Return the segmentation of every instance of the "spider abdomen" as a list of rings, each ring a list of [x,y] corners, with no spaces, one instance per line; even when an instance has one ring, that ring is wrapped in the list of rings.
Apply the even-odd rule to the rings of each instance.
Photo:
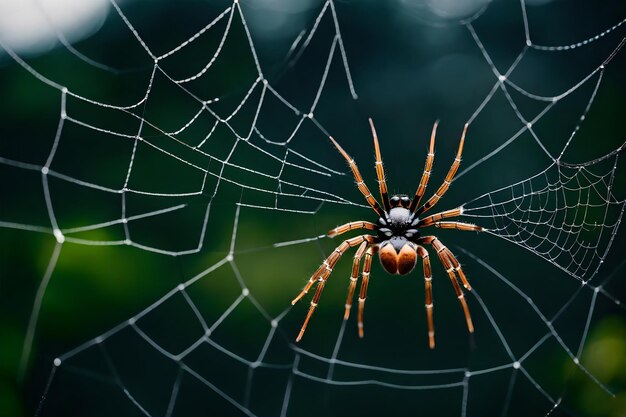
[[[414,244],[403,237],[393,237],[380,245],[379,257],[381,264],[386,271],[391,274],[406,275],[414,269],[416,263],[417,257],[415,244]]]

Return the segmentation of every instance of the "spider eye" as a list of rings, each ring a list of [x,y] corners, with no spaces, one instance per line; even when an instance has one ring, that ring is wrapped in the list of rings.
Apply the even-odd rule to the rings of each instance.
[[[409,200],[408,196],[403,196],[400,200],[403,206],[408,206],[410,202],[410,198]]]
[[[398,203],[400,201],[400,197],[396,196],[392,196],[394,197],[391,197],[391,202],[394,203]]]

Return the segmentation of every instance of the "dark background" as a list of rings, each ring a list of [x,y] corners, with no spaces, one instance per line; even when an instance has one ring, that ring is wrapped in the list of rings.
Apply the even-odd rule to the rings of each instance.
[[[356,336],[355,310],[346,328],[338,359],[385,368],[377,371],[336,365],[333,381],[374,380],[393,385],[330,385],[327,362],[299,354],[297,372],[323,379],[323,383],[291,373],[297,351],[293,342],[306,311],[308,298],[282,318],[263,363],[284,364],[287,369],[249,368],[206,342],[182,361],[214,388],[183,372],[173,415],[238,415],[242,412],[215,392],[219,389],[255,415],[280,415],[287,384],[292,381],[288,415],[460,415],[465,401],[468,415],[545,415],[553,406],[523,373],[508,368],[471,376],[464,401],[463,371],[447,373],[440,370],[462,368],[474,371],[513,363],[485,311],[489,311],[516,359],[533,350],[522,362],[524,370],[552,399],[564,398],[552,415],[623,416],[626,409],[626,317],[623,310],[602,293],[597,296],[581,363],[614,393],[612,398],[577,367],[554,337],[532,348],[549,330],[536,309],[549,319],[560,312],[553,328],[572,352],[577,353],[594,291],[533,253],[491,235],[439,230],[437,234],[459,257],[486,310],[475,297],[467,296],[477,332],[470,338],[443,268],[433,258],[437,349],[428,350],[420,268],[407,277],[388,276],[375,260],[366,311],[365,339]],[[130,327],[69,358],[49,377],[53,359],[136,315],[172,289],[225,258],[229,251],[237,203],[316,212],[311,214],[240,207],[233,263],[227,263],[189,287],[188,294],[210,327],[241,294],[241,281],[273,319],[286,309],[309,275],[339,242],[326,239],[276,248],[273,243],[314,237],[353,219],[375,220],[370,210],[357,205],[265,194],[208,176],[200,194],[165,197],[128,192],[124,196],[129,216],[185,203],[184,210],[130,222],[132,242],[170,251],[183,251],[197,247],[208,204],[210,209],[201,251],[190,255],[168,256],[124,245],[94,246],[65,242],[44,297],[29,365],[20,381],[19,360],[33,300],[56,243],[52,234],[0,227],[0,370],[0,402],[3,415],[34,415],[41,403],[40,416],[142,415],[122,389],[126,389],[149,415],[164,415],[181,367],[155,350]],[[337,2],[336,11],[358,99],[352,99],[337,48],[314,119],[355,157],[372,191],[376,186],[367,116],[376,121],[391,192],[413,193],[419,181],[432,122],[440,118],[433,182],[440,183],[454,154],[462,128],[497,80],[462,20],[481,8],[469,1],[459,16],[444,17],[449,2]],[[323,4],[241,1],[265,78],[281,95],[304,113],[309,110],[325,67],[335,30],[330,13],[325,14],[311,43],[301,56],[288,51],[301,30],[309,31]],[[143,98],[154,64],[112,8],[102,29],[73,46],[108,69],[83,61],[61,46],[45,54],[23,56],[29,66],[78,95],[102,103],[127,105]],[[179,157],[238,183],[300,195],[302,189],[229,166],[179,145],[162,133],[179,131],[198,111],[197,103],[158,73],[146,104],[122,113],[68,96],[66,110],[71,118],[112,131],[136,135],[140,116],[157,127],[146,126],[141,135]],[[59,120],[61,96],[5,54],[0,56],[0,157],[43,166],[50,151]],[[307,120],[287,146],[270,144],[254,133],[249,142],[283,159],[288,148],[346,175],[323,176],[282,164],[239,142],[231,162],[361,204],[361,199],[343,161],[314,122]],[[134,141],[66,122],[51,169],[67,176],[118,190],[123,186]],[[543,96],[559,95],[595,70],[626,35],[622,26],[592,44],[567,51],[528,51],[510,79],[524,90]],[[625,53],[621,52],[610,62],[589,113],[563,159],[577,164],[612,152],[624,142]],[[540,45],[567,45],[592,37],[624,19],[626,7],[622,2],[555,1],[526,7],[532,41]],[[164,53],[199,31],[228,5],[202,1],[168,2],[126,1],[120,9],[156,54]],[[521,181],[548,167],[550,161],[527,131],[512,144],[456,181],[438,207],[447,210],[492,190]],[[223,116],[230,114],[258,76],[240,18],[236,13],[221,55],[207,75],[184,86],[203,99],[221,98],[211,109]],[[104,192],[51,177],[49,185],[57,221],[62,230],[121,218],[121,194]],[[0,163],[0,221],[50,227],[40,173]],[[499,71],[504,73],[526,44],[520,3],[495,0],[472,24]],[[201,190],[201,173],[140,143],[127,188],[152,193],[193,193]],[[340,327],[351,257],[347,254],[336,268],[299,349],[329,358],[332,354]],[[523,126],[500,90],[470,125],[461,170],[488,154]],[[137,325],[163,348],[179,353],[203,333],[197,318],[179,293],[140,319]],[[250,361],[256,360],[271,326],[249,299],[243,300],[214,332],[210,341]],[[543,145],[557,155],[588,105],[597,77],[593,77],[555,106],[534,128]],[[226,18],[190,46],[162,62],[163,70],[181,79],[199,71],[214,53],[226,24]],[[624,301],[623,227],[619,227],[611,250],[591,284]],[[275,98],[267,96],[257,124],[266,138],[283,141],[301,118]],[[220,126],[200,149],[223,161],[235,144],[233,133]],[[191,147],[202,141],[215,120],[205,113],[175,137]],[[231,122],[238,131],[248,132],[259,98],[258,87]],[[122,225],[72,235],[97,242],[125,240]],[[530,120],[546,105],[509,89],[521,112]],[[613,186],[613,198],[623,201],[626,186],[620,159]],[[531,299],[530,303],[485,268],[485,264],[504,275]],[[316,169],[315,165],[289,153],[287,162]],[[435,370],[434,374],[393,373],[389,370]],[[613,160],[598,165],[599,172],[610,171]]]

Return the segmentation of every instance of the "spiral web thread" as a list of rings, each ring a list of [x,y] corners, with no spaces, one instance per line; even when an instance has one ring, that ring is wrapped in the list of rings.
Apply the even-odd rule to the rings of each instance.
[[[219,261],[171,290],[142,311],[117,326],[54,359],[50,375],[37,412],[45,416],[47,394],[60,367],[72,367],[72,359],[94,349],[101,353],[112,376],[109,381],[120,389],[133,407],[146,415],[172,415],[185,378],[195,379],[246,415],[256,415],[249,403],[252,381],[257,368],[275,369],[290,373],[282,398],[281,415],[289,415],[293,387],[301,379],[337,386],[378,385],[395,389],[422,390],[450,390],[461,393],[460,414],[465,417],[472,377],[498,372],[510,372],[511,382],[502,413],[506,413],[517,374],[527,379],[548,402],[547,413],[560,406],[561,398],[548,392],[525,367],[523,362],[548,340],[555,339],[574,364],[610,396],[611,392],[580,363],[593,311],[600,296],[619,306],[620,301],[604,289],[605,282],[592,282],[609,250],[622,219],[625,203],[613,194],[614,181],[623,146],[595,160],[574,164],[561,160],[584,120],[602,83],[602,77],[625,40],[588,75],[560,95],[545,97],[526,91],[509,78],[530,48],[550,52],[581,48],[621,29],[626,18],[601,33],[569,45],[545,46],[533,44],[523,0],[520,5],[525,31],[521,53],[505,72],[498,71],[472,24],[485,10],[463,23],[494,74],[494,85],[468,120],[471,125],[498,91],[502,91],[520,122],[520,130],[501,145],[461,171],[458,178],[502,151],[524,133],[530,133],[552,162],[541,172],[515,184],[485,194],[465,204],[465,216],[480,218],[491,234],[519,245],[562,269],[581,283],[580,289],[552,316],[546,316],[534,301],[504,275],[467,250],[459,249],[525,300],[545,326],[545,334],[524,354],[514,354],[490,310],[474,290],[473,294],[492,325],[511,360],[490,368],[395,369],[341,360],[340,351],[346,322],[341,326],[330,358],[291,345],[295,358],[289,363],[266,362],[266,354],[288,309],[272,317],[250,291],[237,266],[238,251],[236,241],[242,208],[316,213],[316,209],[293,208],[286,201],[305,201],[310,207],[321,203],[363,205],[338,195],[289,180],[287,167],[318,176],[331,177],[343,174],[290,147],[299,130],[308,123],[327,134],[314,114],[329,72],[338,63],[345,74],[350,95],[357,99],[333,1],[326,0],[308,34],[300,34],[293,47],[299,55],[315,36],[320,21],[330,18],[335,30],[316,95],[307,110],[296,108],[265,79],[241,5],[236,1],[185,42],[162,54],[153,52],[119,6],[112,0],[114,11],[154,63],[143,98],[132,105],[118,106],[84,97],[46,77],[5,45],[0,45],[33,79],[58,91],[60,103],[59,123],[52,147],[43,165],[0,157],[0,164],[40,173],[50,225],[25,224],[0,219],[0,227],[49,234],[57,241],[34,301],[22,357],[23,370],[28,362],[43,298],[64,245],[125,245],[170,256],[182,256],[202,251],[212,203],[208,200],[196,246],[178,252],[133,240],[131,223],[186,208],[186,203],[131,216],[126,215],[127,195],[135,193],[162,199],[216,194],[222,183],[232,184],[247,193],[270,196],[275,204],[237,203],[229,252]],[[69,124],[106,135],[133,141],[124,183],[115,188],[68,175],[52,167],[56,151]],[[143,339],[146,345],[180,368],[177,378],[172,383],[167,410],[148,410],[125,384],[106,345],[123,330],[131,330]],[[257,74],[239,105],[228,115],[219,115],[211,106],[220,99],[197,97],[186,85],[204,76],[218,60],[231,30],[237,26],[244,29]],[[102,193],[120,195],[120,217],[109,221],[66,229],[58,223],[49,182],[50,177]],[[136,154],[147,146],[199,174],[201,186],[193,192],[163,193],[130,187]],[[167,300],[181,297],[205,332],[181,353],[169,352],[142,330],[142,319],[159,309]],[[267,336],[256,358],[243,357],[214,342],[210,335],[247,300],[267,320]],[[586,107],[560,154],[551,155],[534,130],[534,125],[549,114],[554,105],[588,83],[596,83]],[[136,115],[152,96],[155,76],[162,76],[198,103],[197,112],[173,132],[161,128],[156,121]],[[242,402],[185,363],[185,358],[200,347],[207,345],[249,369]],[[242,292],[214,323],[207,323],[186,289],[224,268],[231,269]],[[216,51],[200,71],[181,77],[171,76],[161,65],[225,20],[226,27]],[[581,291],[591,291],[592,295],[582,335],[575,349],[565,343],[553,324]],[[74,117],[67,98],[92,106],[121,113],[137,119],[137,131],[130,135]],[[294,129],[287,138],[270,139],[258,128],[266,98],[272,96],[295,115]],[[212,153],[211,138],[219,125],[228,128],[235,140],[225,159]],[[214,121],[203,140],[191,145],[178,137],[205,115]],[[526,119],[510,94],[512,90],[546,106],[531,120]],[[198,157],[191,160],[141,134],[149,127]],[[111,227],[122,227],[124,239],[103,241],[80,237],[81,233]],[[393,378],[411,376],[441,375],[449,381],[432,384],[410,384]],[[237,129],[232,122],[247,104],[253,107],[254,118],[246,130]],[[362,370],[374,376],[368,379],[336,379],[337,368]],[[254,168],[233,162],[240,148],[255,153],[259,162]],[[328,368],[326,378],[310,374],[299,366],[305,358]],[[60,36],[61,43],[84,62],[116,72],[115,68],[107,67],[80,54]],[[316,236],[274,244],[274,248],[295,245],[324,238]],[[232,172],[245,173],[248,180],[242,183]],[[268,180],[273,186],[260,185]],[[277,165],[277,170],[263,169]]]

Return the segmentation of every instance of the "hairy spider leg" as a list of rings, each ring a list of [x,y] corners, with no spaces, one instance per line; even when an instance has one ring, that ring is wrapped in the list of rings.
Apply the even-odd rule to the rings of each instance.
[[[332,137],[329,137],[332,142],[337,149],[348,163],[356,181],[357,186],[359,190],[363,195],[366,199],[368,203],[372,208],[380,217],[384,217],[384,212],[380,205],[372,194],[367,186],[364,182],[362,177],[355,162]]]
[[[300,331],[296,339],[296,342],[299,342],[302,338],[310,320],[312,315],[316,308],[323,289],[326,281],[321,279],[320,280],[316,288],[316,292],[312,300],[307,314]]]
[[[422,258],[424,275],[425,293],[425,306],[427,318],[429,345],[430,349],[434,349],[435,345],[434,331],[433,308],[434,306],[432,292],[432,270],[428,252],[424,247],[417,245],[417,254]]]
[[[360,261],[369,243],[363,241],[361,245],[357,250],[354,256],[352,271],[345,306],[344,320],[347,320],[349,317],[359,272],[360,266]],[[353,221],[337,227],[329,231],[327,234],[331,238],[351,230],[362,229],[375,230],[377,226],[373,223],[364,221]]]
[[[358,317],[358,333],[360,338],[364,338],[364,326],[363,322],[364,314],[364,308],[366,297],[372,261],[373,256],[378,252],[378,246],[374,245],[369,247],[366,252],[364,262],[360,292],[358,302],[359,300]]]
[[[329,231],[327,234],[328,237],[332,238],[336,236],[347,232],[353,230],[360,229],[375,230],[377,226],[373,223],[365,221],[354,221],[352,222],[346,223],[335,228]]]
[[[462,207],[460,207],[455,209],[444,211],[427,217],[420,220],[417,227],[425,227],[434,225],[435,227],[445,229],[454,229],[466,231],[477,231],[479,232],[487,230],[481,226],[469,223],[456,221],[439,221],[446,218],[456,217],[462,215],[464,211]]]
[[[418,223],[418,227],[425,227],[433,225],[438,228],[447,229],[453,229],[467,231],[476,231],[480,232],[486,230],[478,225],[455,221],[439,221],[440,219],[445,218],[453,217],[463,214],[463,209],[461,208],[445,211],[425,218]],[[446,246],[442,245],[455,269],[456,273],[460,276],[464,286],[466,289],[471,290],[471,287],[458,261],[451,251]]]
[[[463,148],[466,132],[467,132],[468,124],[465,124],[462,135],[460,140],[458,149],[457,154],[453,163],[450,168],[448,173],[442,185],[438,189],[432,197],[422,206],[416,211],[416,215],[420,216],[419,215],[427,211],[434,206],[445,193],[448,189],[452,180],[454,177],[460,165]]]
[[[435,222],[434,225],[435,227],[445,229],[454,229],[466,231],[479,231],[479,232],[484,230],[484,228],[480,226],[468,223],[461,222],[455,221],[445,221],[443,222]]]
[[[464,211],[462,207],[457,208],[437,213],[421,219],[418,224],[418,227],[425,227],[433,225],[434,223],[446,218],[457,217],[463,214]]]
[[[314,274],[299,295],[292,301],[292,305],[298,302],[311,288],[316,280],[318,283],[315,294],[311,302],[307,315],[295,342],[299,342],[304,334],[309,321],[317,306],[323,289],[327,279],[330,275],[335,265],[344,252],[350,248],[363,243],[373,243],[373,236],[367,235],[363,235],[343,241],[326,259]]]
[[[425,164],[424,170],[414,197],[409,207],[410,212],[414,212],[418,206],[424,194],[430,178],[433,164],[434,160],[434,150],[435,138],[438,125],[438,121],[436,121],[433,126],[430,141],[430,145]]]
[[[344,320],[348,320],[350,313],[353,299],[358,277],[360,267],[361,259],[367,248],[369,242],[363,242],[359,247],[356,252],[354,256],[351,276],[345,305]]]
[[[451,252],[434,236],[427,236],[420,239],[419,243],[431,244],[436,251],[449,277],[461,306],[465,316],[467,326],[470,333],[473,333],[474,329],[467,303],[460,285],[455,274],[455,267],[449,255]]]
[[[456,273],[460,278],[463,285],[468,291],[473,290],[467,279],[464,273],[460,264],[457,259],[451,251],[445,245],[441,244],[443,251],[449,259]]]
[[[369,121],[371,129],[374,142],[375,153],[376,159],[375,166],[377,178],[379,185],[380,194],[383,205],[385,211],[387,212],[391,209],[389,198],[385,175],[382,159],[380,151],[378,137],[372,120],[370,117]]]
[[[356,237],[344,240],[323,262],[313,275],[311,277],[303,289],[293,301],[292,299],[292,305],[298,302],[303,296],[307,294],[310,289],[316,281],[325,279],[332,271],[336,263],[346,250],[359,244],[365,241],[373,243],[374,237],[369,235],[362,235]]]

